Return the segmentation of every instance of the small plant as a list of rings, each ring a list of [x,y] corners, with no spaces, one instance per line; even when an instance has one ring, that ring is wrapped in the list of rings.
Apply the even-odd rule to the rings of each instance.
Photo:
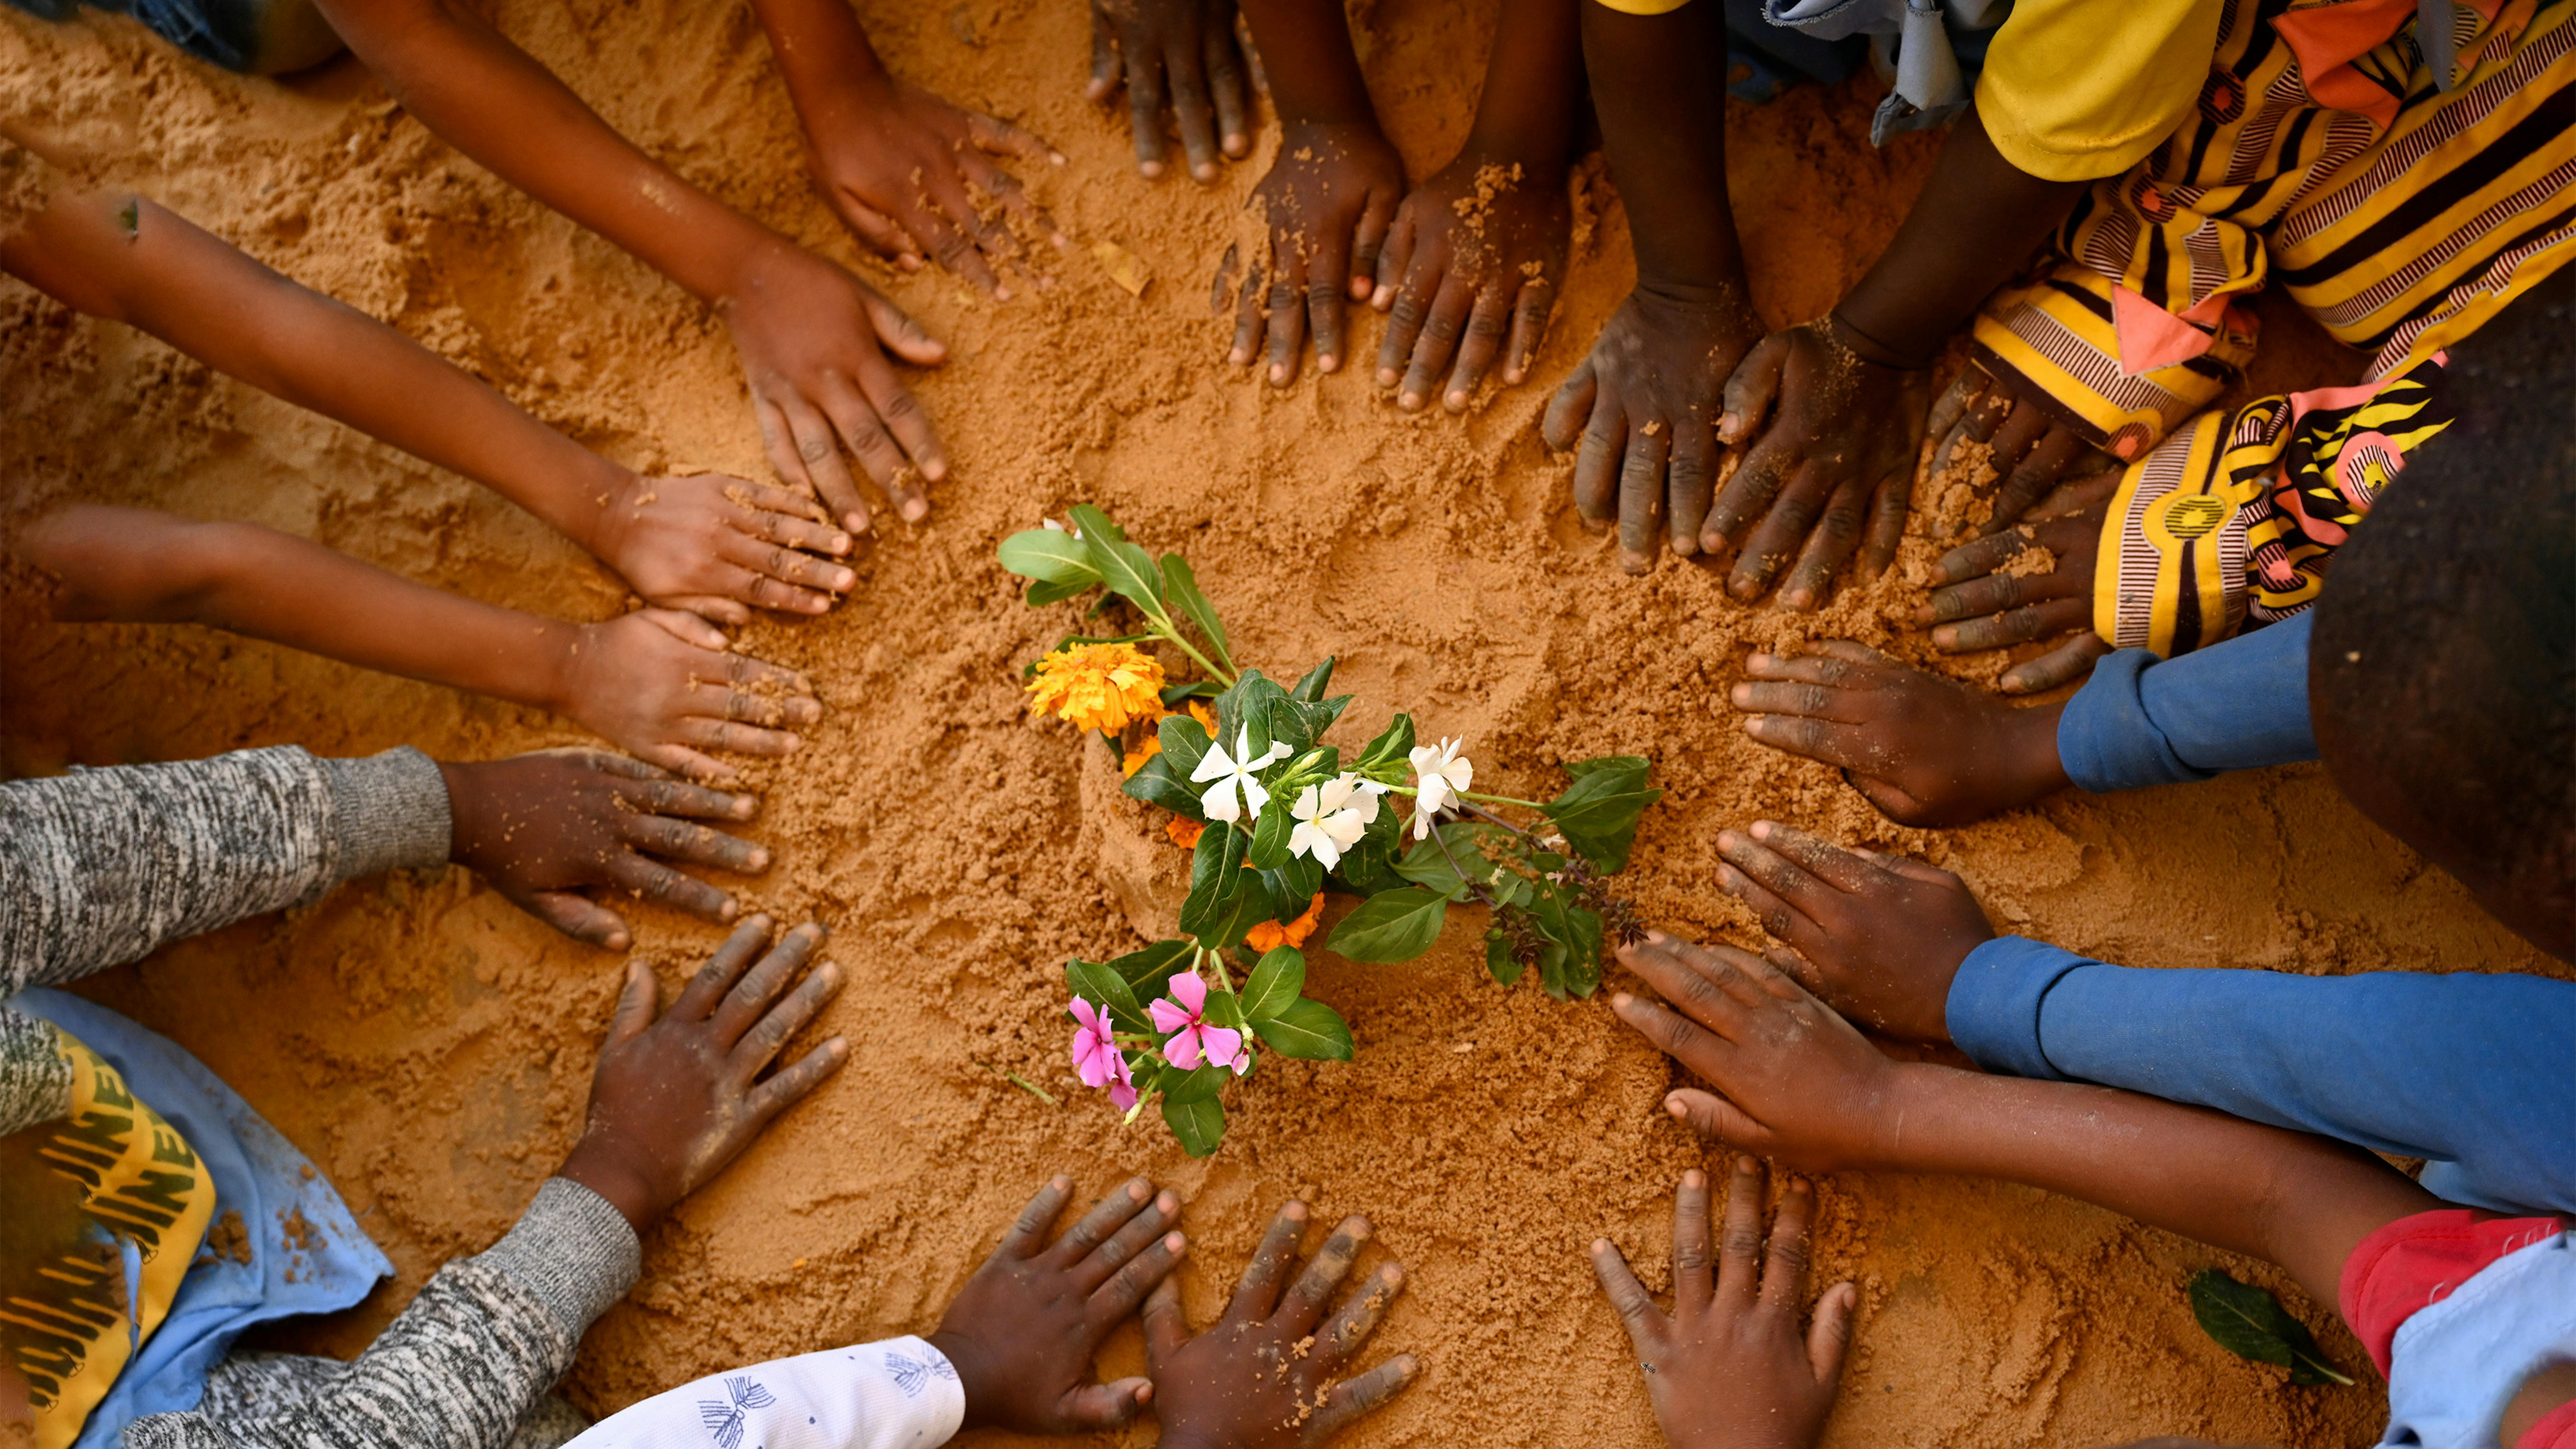
[[[1643,934],[1633,907],[1608,893],[1607,878],[1625,866],[1642,810],[1659,797],[1643,757],[1613,756],[1568,763],[1569,787],[1548,803],[1473,792],[1474,766],[1457,738],[1421,744],[1406,712],[1351,755],[1326,738],[1352,697],[1328,695],[1335,662],[1329,657],[1288,686],[1235,662],[1224,626],[1182,556],[1148,554],[1094,506],[1075,505],[1068,520],[1011,536],[998,550],[1003,567],[1032,580],[1026,602],[1047,606],[1105,588],[1092,617],[1124,600],[1142,619],[1137,633],[1067,636],[1027,670],[1032,709],[1101,733],[1122,756],[1128,795],[1171,812],[1166,832],[1193,855],[1176,938],[1106,962],[1068,962],[1076,1073],[1133,1119],[1153,1105],[1191,1156],[1211,1154],[1224,1134],[1223,1086],[1255,1069],[1260,1047],[1300,1059],[1351,1060],[1354,1040],[1342,1016],[1304,994],[1306,943],[1329,891],[1365,897],[1333,930],[1326,947],[1354,961],[1393,964],[1422,955],[1439,936],[1451,905],[1480,904],[1490,912],[1485,967],[1505,987],[1529,973],[1555,998],[1588,997],[1599,985],[1604,949]],[[1176,648],[1199,677],[1175,682],[1141,644]],[[1409,820],[1390,797],[1411,797]]]

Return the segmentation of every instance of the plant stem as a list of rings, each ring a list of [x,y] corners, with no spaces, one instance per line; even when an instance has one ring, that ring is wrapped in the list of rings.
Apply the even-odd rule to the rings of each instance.
[[[1487,822],[1509,830],[1525,839],[1531,838],[1532,833],[1529,829],[1515,824],[1475,804],[1471,800],[1462,798],[1461,803],[1464,809]]]
[[[1236,676],[1220,668],[1186,640],[1168,619],[1148,615],[1149,621],[1154,627],[1154,632],[1180,649],[1210,675],[1221,680],[1230,688],[1238,682]]]
[[[1476,801],[1517,806],[1534,810],[1544,814],[1547,807],[1537,802],[1505,796],[1459,792],[1461,800]]]
[[[1453,870],[1476,898],[1490,910],[1499,910],[1495,900],[1482,885],[1469,876],[1435,825],[1428,835],[1438,846]]]

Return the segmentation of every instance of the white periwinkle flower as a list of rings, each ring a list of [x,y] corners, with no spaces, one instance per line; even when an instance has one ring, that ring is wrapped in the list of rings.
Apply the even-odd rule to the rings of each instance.
[[[1410,751],[1410,762],[1417,775],[1417,795],[1413,834],[1416,840],[1428,838],[1438,811],[1458,803],[1459,796],[1472,785],[1473,763],[1456,752],[1464,739],[1444,739],[1439,746],[1417,746]]]
[[[1377,811],[1377,788],[1347,773],[1332,781],[1302,789],[1290,812],[1297,822],[1287,844],[1292,855],[1310,856],[1327,871],[1335,867],[1343,853],[1358,842]]]
[[[1270,800],[1269,792],[1255,777],[1255,772],[1291,753],[1285,744],[1273,741],[1266,753],[1255,758],[1250,751],[1248,725],[1239,731],[1237,746],[1230,756],[1221,741],[1212,742],[1190,777],[1192,783],[1216,782],[1200,797],[1203,812],[1209,820],[1230,824],[1248,814],[1257,816]]]
[[[1082,537],[1079,527],[1070,528],[1051,517],[1041,517],[1041,527],[1046,530],[1069,534],[1077,541]]]

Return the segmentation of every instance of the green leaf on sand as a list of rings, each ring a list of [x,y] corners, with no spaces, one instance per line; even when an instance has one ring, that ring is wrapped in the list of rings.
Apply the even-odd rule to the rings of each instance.
[[[1306,975],[1306,964],[1301,952],[1284,945],[1268,951],[1255,966],[1241,992],[1244,1013],[1255,1024],[1277,1017],[1299,998]]]
[[[2310,1330],[2286,1311],[2270,1292],[2238,1281],[2224,1271],[2212,1268],[2200,1271],[2189,1281],[2187,1293],[2195,1319],[2212,1340],[2238,1357],[2287,1367],[2292,1385],[2352,1385],[2356,1381],[2338,1371],[2323,1356]]]
[[[1221,1105],[1213,1099],[1183,1103],[1166,1096],[1161,1109],[1163,1118],[1188,1155],[1199,1159],[1211,1155],[1221,1142],[1225,1127],[1225,1117]]]
[[[1389,964],[1410,960],[1424,953],[1436,939],[1445,920],[1447,901],[1442,895],[1417,886],[1376,894],[1337,925],[1326,947],[1354,961]]]
[[[1642,757],[1616,756],[1576,762],[1566,766],[1575,780],[1564,793],[1543,808],[1572,848],[1607,874],[1624,868],[1642,810],[1664,793],[1646,784],[1650,763]]]
[[[1310,999],[1299,999],[1274,1018],[1254,1021],[1254,1029],[1263,1042],[1286,1057],[1310,1060],[1351,1060],[1354,1054],[1354,1043],[1345,1021],[1327,1005]]]

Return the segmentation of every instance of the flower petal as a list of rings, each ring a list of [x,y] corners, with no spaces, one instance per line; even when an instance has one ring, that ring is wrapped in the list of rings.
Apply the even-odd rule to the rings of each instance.
[[[1111,1084],[1110,1094],[1113,1105],[1116,1109],[1123,1112],[1132,1109],[1136,1103],[1138,1094],[1132,1085],[1123,1080]]]
[[[1202,1048],[1199,1038],[1200,1029],[1193,1027],[1182,1031],[1170,1038],[1165,1045],[1165,1058],[1170,1065],[1183,1070],[1193,1070],[1200,1064]]]
[[[1147,1004],[1147,1011],[1154,1029],[1159,1032],[1170,1032],[1179,1030],[1187,1026],[1194,1017],[1194,1011],[1186,1010],[1167,999],[1158,999]]]
[[[1202,1025],[1198,1031],[1206,1058],[1211,1064],[1231,1067],[1242,1053],[1243,1034],[1236,1030],[1210,1025]]]
[[[1227,777],[1235,773],[1234,763],[1225,753],[1221,743],[1212,743],[1202,757],[1190,776],[1191,783],[1202,783]]]
[[[1172,977],[1168,987],[1170,998],[1194,1018],[1202,1013],[1207,993],[1207,983],[1192,970]]]
[[[1241,809],[1236,791],[1236,780],[1231,777],[1220,781],[1201,796],[1201,810],[1209,820],[1229,824],[1240,818]]]

